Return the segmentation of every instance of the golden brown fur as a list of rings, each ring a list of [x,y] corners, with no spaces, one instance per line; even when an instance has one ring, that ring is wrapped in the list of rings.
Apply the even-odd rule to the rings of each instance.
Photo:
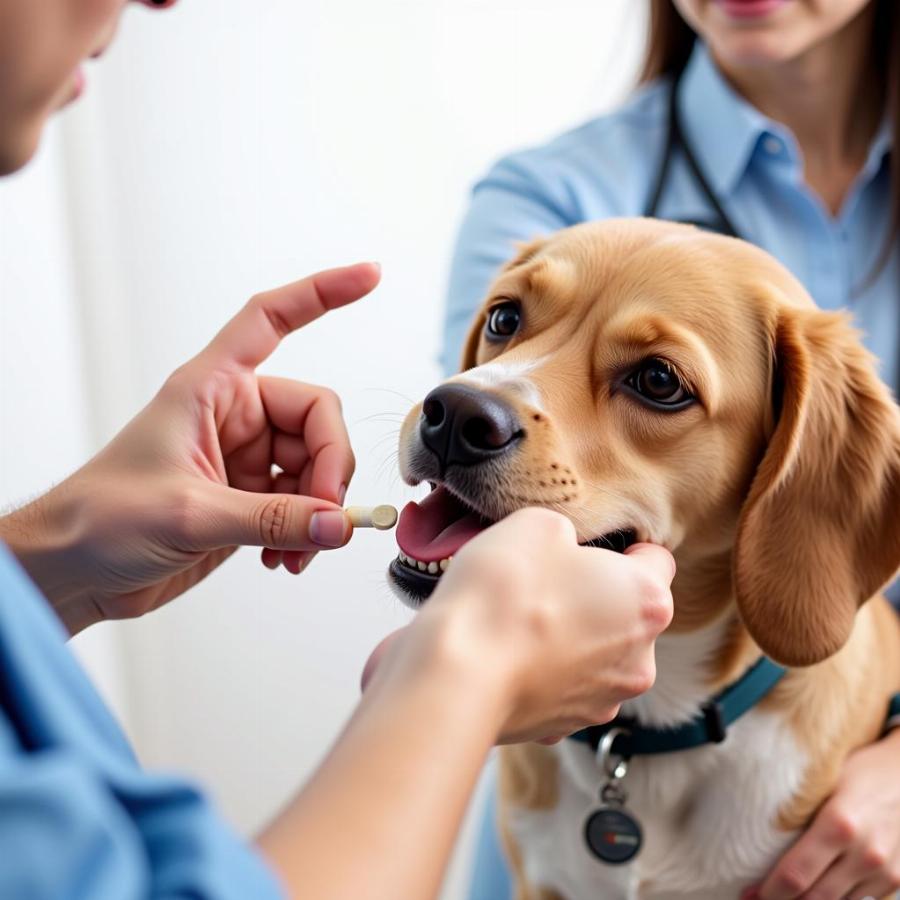
[[[616,528],[636,527],[639,538],[668,545],[677,559],[674,631],[691,632],[727,613],[732,621],[715,660],[706,665],[710,694],[739,676],[763,652],[793,669],[763,704],[786,718],[812,759],[804,785],[781,812],[780,828],[791,829],[806,823],[832,788],[842,761],[853,748],[877,738],[889,695],[900,688],[900,630],[894,612],[876,595],[900,567],[900,413],[845,316],[817,310],[799,283],[765,253],[742,242],[648,219],[581,225],[529,245],[497,278],[466,342],[462,370],[493,361],[529,367],[528,381],[539,390],[540,406],[516,387],[498,388],[518,412],[527,432],[519,462],[498,485],[492,513],[500,516],[524,504],[548,505],[572,517],[582,540]],[[650,410],[621,388],[621,374],[649,356],[670,360],[699,402],[676,413]],[[539,750],[505,750],[501,783],[502,804],[533,806],[555,796],[556,770]],[[486,311],[509,298],[521,302],[525,324],[511,341],[494,345],[483,337]],[[535,896],[523,883],[518,851],[511,850],[523,898]]]

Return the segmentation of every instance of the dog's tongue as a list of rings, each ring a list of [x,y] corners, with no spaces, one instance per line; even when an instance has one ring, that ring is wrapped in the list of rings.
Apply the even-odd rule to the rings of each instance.
[[[419,503],[411,502],[401,512],[396,532],[397,543],[402,551],[408,556],[424,562],[439,561],[455,554],[463,544],[487,527],[485,520],[460,502],[443,487],[438,487]]]

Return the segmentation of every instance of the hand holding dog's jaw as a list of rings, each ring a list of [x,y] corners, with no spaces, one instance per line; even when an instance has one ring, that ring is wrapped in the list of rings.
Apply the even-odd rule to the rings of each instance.
[[[627,555],[578,546],[573,524],[557,513],[534,508],[518,511],[465,544],[429,602],[410,627],[393,634],[372,653],[363,677],[364,686],[372,684],[377,669],[388,679],[392,669],[418,678],[425,669],[474,685],[473,704],[480,699],[497,715],[497,741],[511,742],[564,734],[614,717],[620,703],[648,689],[654,680],[653,641],[670,621],[672,610],[669,586],[675,571],[672,556],[660,546],[638,545]],[[591,674],[572,685],[572,671]]]

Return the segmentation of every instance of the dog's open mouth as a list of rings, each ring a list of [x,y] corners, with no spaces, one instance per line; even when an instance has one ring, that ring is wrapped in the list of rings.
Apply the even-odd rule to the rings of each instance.
[[[396,537],[400,552],[389,566],[389,576],[400,589],[406,603],[415,608],[430,595],[455,555],[463,545],[492,524],[492,520],[484,516],[453,494],[445,486],[438,486],[419,503],[411,502],[402,510],[396,532]],[[582,546],[592,546],[622,552],[638,540],[634,528],[614,531],[584,542]]]

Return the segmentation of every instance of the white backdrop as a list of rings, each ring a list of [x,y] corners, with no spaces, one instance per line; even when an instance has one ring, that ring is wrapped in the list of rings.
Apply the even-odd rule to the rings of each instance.
[[[401,504],[411,495],[397,480],[392,457],[399,417],[436,382],[441,301],[450,249],[471,183],[499,153],[545,138],[616,102],[632,85],[642,46],[645,4],[635,0],[363,0],[186,0],[168,14],[129,10],[115,48],[88,72],[88,96],[53,127],[33,167],[0,186],[0,503],[16,503],[60,479],[106,439],[253,293],[327,266],[362,259],[381,260],[386,276],[376,295],[291,337],[265,369],[333,386],[342,395],[359,465],[349,500]],[[407,617],[384,585],[383,571],[394,550],[391,535],[361,533],[348,549],[320,557],[302,578],[264,572],[252,550],[241,553],[189,596],[140,622],[101,626],[76,641],[78,651],[123,720],[146,764],[182,770],[206,782],[237,827],[250,834],[290,794],[324,752],[358,697],[358,675],[372,645]],[[447,886],[446,898],[462,897],[464,851]]]

